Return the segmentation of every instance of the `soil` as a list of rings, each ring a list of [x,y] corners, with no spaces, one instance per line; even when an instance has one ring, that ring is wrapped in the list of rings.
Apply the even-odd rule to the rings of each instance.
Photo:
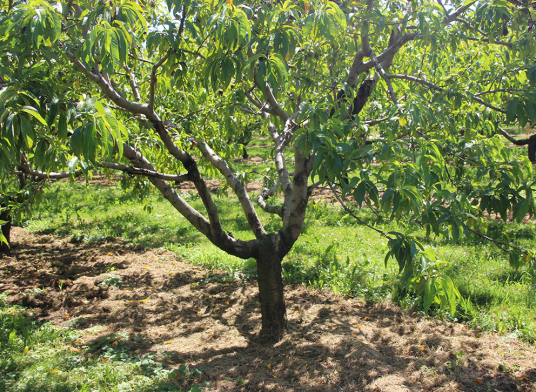
[[[37,319],[82,330],[99,325],[99,332],[85,333],[78,343],[89,346],[96,345],[99,338],[114,338],[114,333],[125,332],[139,338],[130,342],[138,354],[160,351],[164,365],[174,368],[182,364],[201,369],[203,373],[195,382],[210,381],[209,391],[262,391],[266,390],[301,391],[536,391],[536,348],[512,338],[472,330],[464,325],[431,319],[400,308],[388,302],[373,304],[299,286],[286,286],[288,332],[282,341],[274,345],[263,345],[256,339],[260,326],[258,291],[254,281],[231,279],[222,272],[208,270],[185,263],[168,251],[136,246],[111,237],[98,242],[74,244],[52,235],[30,234],[20,228],[13,228],[13,249],[6,255],[0,255],[0,291],[10,291],[9,300],[29,307]],[[101,284],[111,273],[121,278],[121,287]]]

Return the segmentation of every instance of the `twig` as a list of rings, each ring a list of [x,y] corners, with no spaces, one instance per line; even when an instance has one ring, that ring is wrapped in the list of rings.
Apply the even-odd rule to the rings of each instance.
[[[330,181],[326,175],[326,180],[332,192],[335,196],[339,203],[343,208],[346,211],[355,219],[361,224],[375,231],[381,235],[389,240],[391,240],[391,236],[390,238],[385,232],[374,227],[366,223],[352,212],[350,208],[345,205],[345,204],[334,189],[331,182]],[[322,164],[322,165],[327,174],[327,168],[326,170],[325,164]]]

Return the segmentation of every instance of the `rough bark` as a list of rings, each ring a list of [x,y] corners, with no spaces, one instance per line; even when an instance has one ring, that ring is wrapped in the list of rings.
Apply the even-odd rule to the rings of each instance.
[[[260,238],[256,256],[260,300],[261,304],[262,324],[261,339],[266,342],[275,342],[280,340],[284,334],[286,327],[286,312],[283,292],[282,271],[281,265],[283,257],[288,253],[299,236],[303,227],[308,198],[308,191],[307,180],[310,172],[309,161],[304,154],[299,153],[296,148],[295,153],[295,169],[289,197],[289,212],[282,231],[265,235]]]
[[[268,343],[273,343],[279,341],[283,336],[287,327],[286,308],[284,298],[282,276],[282,269],[281,264],[284,256],[290,248],[284,241],[279,232],[264,236],[261,240],[256,259],[257,265],[259,293],[259,297],[261,305],[262,327],[260,337],[263,342]]]

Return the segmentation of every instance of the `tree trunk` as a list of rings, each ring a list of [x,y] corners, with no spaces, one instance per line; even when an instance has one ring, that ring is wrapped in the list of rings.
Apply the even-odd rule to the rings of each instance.
[[[533,163],[536,163],[536,134],[532,135],[531,135],[528,141],[528,156],[529,160]]]
[[[249,156],[245,145],[243,145],[243,159],[248,159]]]
[[[1,226],[2,233],[6,239],[9,245],[10,243],[10,237],[11,221],[11,217],[9,209],[3,209],[0,215],[0,220],[2,221],[6,221],[7,223]],[[9,250],[9,246],[2,242],[0,242],[0,252],[4,252]],[[5,204],[1,203],[0,206],[3,208]]]
[[[272,234],[266,237],[260,247],[258,256],[256,259],[257,265],[259,292],[262,320],[261,340],[265,342],[271,343],[279,341],[283,336],[285,332],[287,324],[286,315],[286,309],[284,300],[282,276],[282,269],[281,265],[283,256],[280,251],[282,242],[280,236]]]

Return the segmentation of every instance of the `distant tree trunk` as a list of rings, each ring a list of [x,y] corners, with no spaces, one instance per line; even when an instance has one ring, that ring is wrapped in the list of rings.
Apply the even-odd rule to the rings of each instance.
[[[527,138],[521,139],[516,139],[503,130],[499,128],[499,133],[503,135],[507,139],[515,145],[520,146],[528,145],[528,158],[533,164],[536,163],[536,133]]]
[[[6,239],[8,243],[9,244],[10,244],[10,240],[11,220],[11,211],[8,209],[3,209],[1,213],[0,214],[0,220],[2,221],[6,221],[7,223],[1,226],[2,233]],[[0,245],[0,252],[4,252],[9,250],[9,245],[8,247],[5,243],[1,242]],[[0,205],[2,208],[6,207],[5,203],[0,203]]]
[[[286,252],[281,252],[282,248],[282,243],[281,236],[276,233],[265,237],[259,249],[259,253],[256,259],[258,276],[259,294],[261,306],[262,322],[261,339],[265,342],[277,342],[282,338],[285,332],[287,324],[286,315],[286,308],[284,299],[282,275],[282,260]]]
[[[243,145],[243,159],[247,159],[249,157],[246,147],[246,145]]]
[[[528,144],[528,156],[529,160],[533,163],[536,163],[536,134],[530,136]]]

